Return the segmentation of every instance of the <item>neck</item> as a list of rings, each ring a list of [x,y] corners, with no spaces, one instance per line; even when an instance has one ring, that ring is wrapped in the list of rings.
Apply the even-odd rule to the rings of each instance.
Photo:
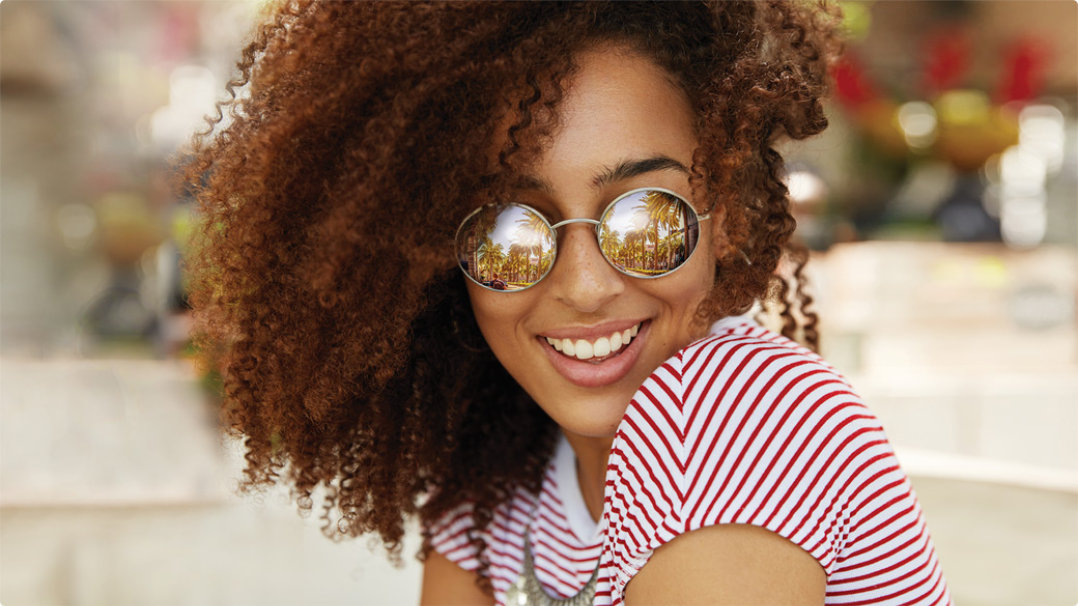
[[[578,484],[589,513],[593,520],[598,521],[602,513],[605,484],[605,474],[612,438],[608,437],[589,437],[576,435],[566,432],[566,437],[576,456]]]

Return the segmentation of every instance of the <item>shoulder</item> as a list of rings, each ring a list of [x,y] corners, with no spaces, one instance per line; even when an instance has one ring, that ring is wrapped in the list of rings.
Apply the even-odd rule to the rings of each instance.
[[[826,568],[835,561],[842,527],[876,482],[906,482],[876,416],[867,410],[843,377],[814,353],[749,321],[721,321],[712,335],[681,350],[645,381],[628,408],[613,444],[607,478],[613,516],[621,515],[650,539],[637,547],[651,550],[690,530],[718,524],[746,524],[763,527],[805,548]],[[895,490],[909,492],[904,484]]]
[[[424,524],[423,534],[429,538],[431,549],[465,570],[477,570],[479,563],[478,554],[472,541],[472,536],[475,530],[475,519],[474,502],[463,502],[443,515],[435,521]]]
[[[738,434],[728,436],[744,446],[764,444],[767,438],[789,440],[823,438],[838,425],[883,431],[878,422],[843,377],[816,354],[789,340],[742,319],[728,319],[716,324],[711,335],[688,346],[669,359],[644,382],[630,404],[618,432],[623,441],[645,439],[688,446],[698,445],[731,432]],[[686,451],[685,455],[706,454]]]
[[[687,403],[699,406],[718,400],[743,407],[752,406],[766,399],[787,405],[794,405],[814,396],[841,395],[856,399],[852,389],[844,378],[817,354],[794,342],[748,321],[729,319],[716,324],[711,335],[686,347],[677,354],[681,377],[681,396]]]
[[[775,534],[754,526],[735,524],[723,524],[695,530],[684,534],[657,549],[647,563],[625,588],[625,603],[633,604],[668,603],[755,604],[820,605],[825,599],[826,576],[820,565],[804,550]]]
[[[463,502],[434,521],[424,525],[423,534],[429,538],[432,549],[456,565],[468,571],[478,571],[481,561],[492,562],[501,556],[509,556],[511,560],[519,560],[518,548],[538,498],[522,488],[517,488],[507,500],[488,512],[478,512],[475,503],[468,501]],[[477,523],[479,519],[485,520],[484,524]],[[480,547],[486,552],[481,555]],[[507,553],[507,546],[512,547]]]
[[[844,378],[813,352],[748,322],[731,320],[718,324],[714,334],[683,349],[661,366],[642,386],[630,404],[612,446],[607,473],[607,545],[612,563],[611,588],[616,594],[647,563],[657,549],[698,530],[718,526],[745,525],[772,533],[805,551],[826,571],[828,592],[907,597],[905,586],[945,597],[946,592],[917,501],[877,418],[866,408]]]

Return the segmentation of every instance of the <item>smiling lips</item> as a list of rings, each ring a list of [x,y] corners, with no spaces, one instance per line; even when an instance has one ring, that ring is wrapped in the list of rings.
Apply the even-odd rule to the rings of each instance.
[[[608,336],[603,336],[591,341],[583,339],[557,338],[546,337],[546,341],[557,351],[565,355],[582,361],[589,360],[598,363],[618,352],[623,346],[627,346],[638,333],[640,325],[636,325],[621,331],[616,331]]]
[[[553,335],[539,335],[537,341],[541,343],[553,369],[570,382],[583,388],[599,388],[611,385],[623,379],[635,368],[650,330],[650,321],[646,320],[625,328],[622,322],[608,328],[600,328],[556,331]]]

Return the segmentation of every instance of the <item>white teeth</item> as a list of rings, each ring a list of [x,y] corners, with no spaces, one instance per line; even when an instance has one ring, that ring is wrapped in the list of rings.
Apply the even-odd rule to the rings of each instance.
[[[571,340],[567,339],[562,339],[561,343],[562,347],[561,352],[568,356],[575,356],[575,348],[574,344]]]
[[[603,357],[609,355],[611,351],[611,344],[609,339],[605,337],[600,337],[595,342],[593,348],[594,357]]]
[[[630,328],[612,334],[608,337],[600,337],[592,341],[581,339],[572,340],[567,338],[559,339],[546,337],[547,342],[556,350],[567,356],[574,357],[580,360],[589,360],[595,358],[604,358],[628,345],[634,337],[638,334],[640,325],[638,324]]]

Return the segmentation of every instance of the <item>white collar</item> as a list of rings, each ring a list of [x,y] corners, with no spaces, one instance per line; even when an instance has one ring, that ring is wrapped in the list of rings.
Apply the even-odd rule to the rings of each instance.
[[[577,471],[577,464],[575,454],[565,436],[561,433],[556,449],[554,460],[554,473],[557,486],[557,492],[564,506],[564,512],[570,529],[580,542],[586,544],[593,544],[601,538],[601,524],[593,520],[588,510],[580,489]]]

